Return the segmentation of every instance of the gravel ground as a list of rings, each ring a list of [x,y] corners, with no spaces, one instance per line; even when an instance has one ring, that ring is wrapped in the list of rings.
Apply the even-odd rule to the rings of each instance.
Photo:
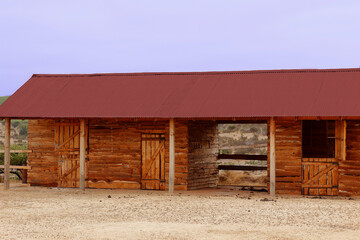
[[[165,192],[129,190],[98,190],[88,189],[84,192],[74,189],[66,189],[31,187],[16,187],[6,191],[0,190],[0,239],[208,239],[338,239],[360,239],[360,198],[349,198],[331,197],[321,199],[299,196],[279,196],[272,199],[265,193],[225,189],[220,190],[216,189],[184,192],[177,192],[172,196]]]

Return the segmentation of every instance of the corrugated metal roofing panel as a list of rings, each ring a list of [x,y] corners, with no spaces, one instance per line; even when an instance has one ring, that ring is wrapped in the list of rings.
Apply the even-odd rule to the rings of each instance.
[[[281,70],[259,71],[219,72],[168,73],[93,74],[82,74],[34,75],[0,107],[0,117],[27,118],[100,118],[190,118],[219,117],[252,117],[275,116],[360,116],[360,69],[322,69],[318,70]]]

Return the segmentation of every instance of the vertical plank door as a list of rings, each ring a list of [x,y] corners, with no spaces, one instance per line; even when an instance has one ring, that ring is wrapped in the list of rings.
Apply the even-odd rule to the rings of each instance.
[[[302,195],[313,195],[334,196],[338,195],[338,161],[334,158],[302,158]]]
[[[141,189],[157,190],[164,190],[165,186],[165,138],[164,134],[159,134],[143,133],[142,136],[141,146],[142,152]]]
[[[58,160],[58,187],[71,188],[75,188],[79,187],[80,175],[80,120],[60,120],[55,122],[55,148],[56,156]],[[85,167],[85,180],[87,177],[88,165],[86,160]],[[85,125],[85,140],[88,135],[88,129]],[[88,151],[88,147],[87,140],[85,142],[86,156]]]

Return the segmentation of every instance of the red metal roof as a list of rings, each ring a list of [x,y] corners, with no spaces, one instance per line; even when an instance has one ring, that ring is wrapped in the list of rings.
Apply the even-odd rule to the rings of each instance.
[[[109,118],[174,118],[235,117],[295,116],[360,116],[360,69],[333,69],[311,70],[302,70],[240,71],[234,72],[196,72],[108,74],[34,75],[0,107],[0,117],[27,118],[96,118],[100,117]]]

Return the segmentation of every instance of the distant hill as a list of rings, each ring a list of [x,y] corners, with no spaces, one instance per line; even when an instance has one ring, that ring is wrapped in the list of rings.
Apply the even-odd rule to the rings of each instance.
[[[10,96],[2,96],[4,97],[0,97],[0,105],[4,103],[9,97]]]

